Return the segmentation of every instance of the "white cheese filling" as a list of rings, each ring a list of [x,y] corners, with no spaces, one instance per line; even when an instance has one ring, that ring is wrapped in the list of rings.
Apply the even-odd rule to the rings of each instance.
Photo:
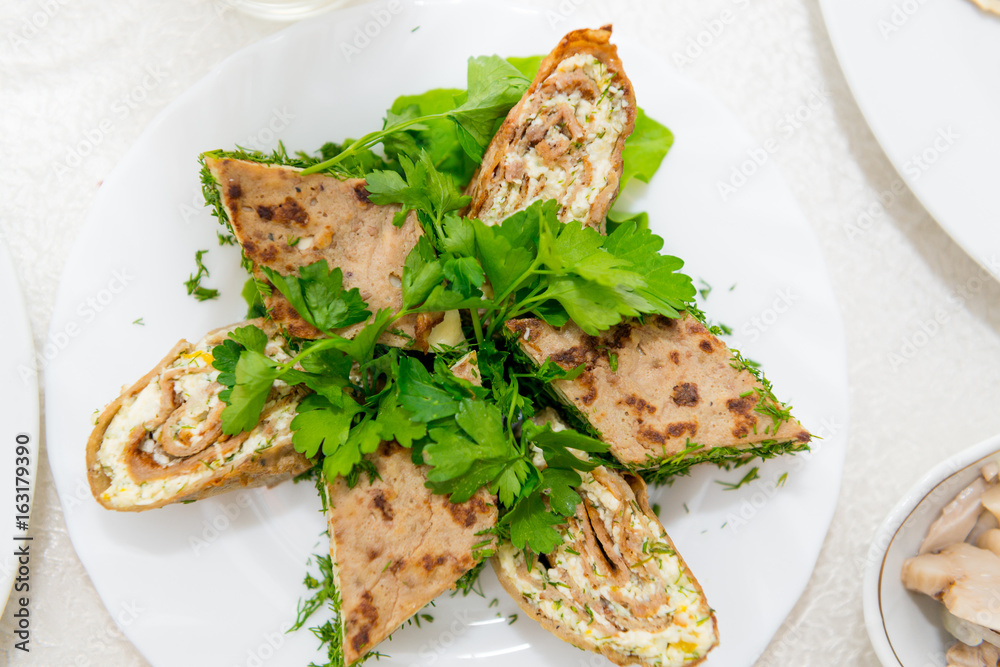
[[[679,666],[706,654],[716,641],[710,610],[676,555],[661,538],[667,537],[658,523],[637,511],[631,515],[630,531],[647,536],[648,554],[641,563],[631,563],[632,577],[622,586],[604,585],[594,589],[587,575],[595,573],[586,556],[570,552],[575,541],[569,530],[564,535],[564,544],[547,556],[552,568],[546,569],[536,564],[531,571],[525,571],[523,553],[509,545],[500,547],[498,556],[503,573],[515,583],[523,595],[537,606],[542,615],[559,624],[571,627],[583,640],[598,650],[604,647],[639,658],[656,665]],[[662,605],[648,618],[663,621],[662,629],[655,632],[643,630],[616,631],[601,609],[590,607],[581,610],[569,595],[569,584],[605,602],[620,622],[633,616],[632,611],[614,600],[617,595],[641,604],[666,593],[667,603]],[[589,496],[610,534],[616,534],[612,522],[621,520],[621,501],[589,473],[578,491]],[[646,572],[651,566],[656,566],[653,576]],[[546,590],[545,598],[538,594]]]
[[[134,396],[125,400],[109,424],[96,459],[111,483],[100,497],[114,507],[129,507],[153,504],[165,498],[179,495],[217,473],[222,466],[234,467],[255,452],[273,445],[274,436],[266,437],[263,432],[290,433],[290,424],[296,413],[296,404],[286,405],[268,415],[248,436],[236,451],[224,456],[221,451],[190,472],[147,481],[136,482],[128,471],[128,446],[130,433],[138,425],[148,426],[159,411],[162,394],[159,374]],[[185,408],[178,422],[179,428],[190,428],[194,439],[205,431],[207,414],[218,404],[218,370],[180,374],[173,382],[173,391]],[[210,345],[203,342],[189,352],[183,354],[164,370],[182,368],[206,368],[212,361]],[[179,460],[164,453],[158,443],[163,425],[153,431],[140,446],[141,450],[151,455],[155,463],[166,467]],[[269,341],[264,353],[278,361],[290,359],[277,341]],[[273,407],[280,394],[268,401],[265,411]]]
[[[600,60],[588,54],[577,54],[560,62],[553,74],[579,71],[592,80],[601,92],[597,100],[592,101],[584,98],[579,90],[554,94],[542,102],[535,116],[522,120],[530,127],[543,125],[547,111],[565,105],[571,109],[576,120],[587,134],[578,140],[587,148],[577,154],[586,156],[590,163],[590,183],[583,187],[574,184],[583,182],[587,176],[583,159],[578,159],[567,165],[549,162],[532,145],[523,156],[510,154],[504,157],[504,168],[514,161],[521,161],[528,184],[528,198],[520,206],[516,205],[522,182],[507,181],[499,189],[489,210],[481,212],[480,217],[486,224],[497,224],[517,209],[524,208],[536,201],[556,199],[567,208],[570,219],[587,220],[592,205],[608,182],[615,145],[624,130],[628,103],[623,88],[613,82],[614,76]],[[544,140],[561,140],[559,127],[549,127]],[[526,107],[533,108],[534,94],[526,100]]]

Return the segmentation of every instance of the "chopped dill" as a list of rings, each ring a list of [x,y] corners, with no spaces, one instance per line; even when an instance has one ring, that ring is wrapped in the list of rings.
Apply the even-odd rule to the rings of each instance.
[[[749,470],[739,482],[733,483],[716,480],[716,483],[724,487],[724,490],[735,490],[759,478],[759,468],[755,466]]]
[[[190,275],[187,281],[184,283],[187,290],[187,294],[193,296],[199,301],[204,301],[218,298],[219,294],[219,290],[202,287],[201,282],[202,278],[210,276],[209,271],[202,262],[202,258],[208,251],[206,249],[196,251],[195,255],[196,269],[196,273]]]

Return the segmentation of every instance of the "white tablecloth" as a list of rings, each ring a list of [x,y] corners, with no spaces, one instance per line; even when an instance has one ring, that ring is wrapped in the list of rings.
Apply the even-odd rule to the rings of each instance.
[[[845,320],[852,410],[845,476],[838,510],[811,583],[758,666],[877,665],[863,626],[861,578],[867,546],[883,516],[914,481],[943,457],[1000,431],[1000,288],[938,226],[906,189],[886,207],[879,205],[879,194],[898,191],[901,181],[879,147],[854,102],[832,50],[816,0],[694,0],[627,2],[565,0],[544,4],[559,13],[585,1],[713,91],[762,144],[772,138],[779,148],[772,153],[820,239]],[[10,247],[27,301],[36,347],[43,348],[64,261],[101,181],[158,112],[227,55],[284,26],[244,16],[220,0],[9,0],[0,5],[0,231]],[[0,621],[0,654],[5,664],[115,667],[146,664],[102,605],[67,536],[63,515],[46,460],[41,458],[33,512],[32,641],[28,655],[13,649],[13,604]],[[914,336],[938,315],[940,323],[931,336]],[[859,215],[870,209],[876,214],[858,228]]]

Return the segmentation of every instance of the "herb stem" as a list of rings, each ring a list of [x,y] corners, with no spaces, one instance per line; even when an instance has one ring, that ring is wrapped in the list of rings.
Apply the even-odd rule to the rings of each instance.
[[[448,114],[430,114],[424,116],[399,122],[391,126],[367,134],[356,140],[348,146],[339,154],[325,161],[308,167],[301,171],[302,175],[307,175],[324,171],[350,157],[361,149],[368,148],[378,143],[386,137],[417,124],[444,117]]]
[[[483,333],[482,326],[477,308],[470,308],[469,310],[477,343],[480,347],[483,343]]]

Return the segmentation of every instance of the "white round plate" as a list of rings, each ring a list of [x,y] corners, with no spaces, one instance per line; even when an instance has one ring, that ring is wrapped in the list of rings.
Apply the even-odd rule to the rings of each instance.
[[[15,269],[5,243],[0,239],[0,290],[5,300],[4,353],[0,368],[0,403],[3,407],[3,418],[0,427],[0,487],[6,490],[4,500],[0,505],[0,523],[4,535],[9,534],[13,537],[11,549],[4,549],[0,561],[0,600],[7,601],[20,564],[13,552],[25,545],[30,551],[31,540],[26,538],[30,521],[30,507],[36,482],[36,469],[39,452],[38,442],[39,410],[34,347],[30,325]],[[15,590],[14,599],[24,597],[25,590],[22,586],[20,591]],[[4,605],[0,601],[0,613]]]
[[[280,654],[279,665],[304,665],[315,656],[316,639],[308,632],[280,634],[294,617],[308,555],[325,551],[324,522],[312,487],[289,484],[138,514],[118,514],[104,510],[86,496],[84,449],[94,411],[145,372],[182,336],[194,341],[214,327],[240,320],[245,308],[239,296],[244,278],[237,249],[216,244],[217,223],[202,206],[196,157],[203,150],[240,145],[270,149],[280,138],[289,149],[317,149],[324,141],[355,137],[380,126],[382,115],[396,96],[437,87],[463,87],[467,57],[480,54],[527,55],[547,52],[573,27],[598,24],[582,10],[556,25],[534,9],[482,2],[425,2],[366,5],[300,23],[231,57],[162,112],[103,184],[62,280],[52,331],[74,324],[82,330],[52,364],[47,389],[50,457],[73,543],[112,616],[124,615],[123,631],[154,664],[249,665],[263,654]],[[738,481],[747,470],[704,469],[655,494],[665,524],[717,608],[723,643],[706,664],[729,667],[753,664],[804,589],[827,530],[839,493],[847,420],[847,387],[842,326],[817,241],[778,173],[766,164],[728,205],[715,192],[716,174],[745,157],[754,144],[722,106],[623,34],[615,37],[642,106],[676,133],[676,144],[652,185],[628,192],[623,208],[649,211],[656,230],[667,238],[668,250],[688,260],[688,271],[715,286],[705,305],[716,319],[732,326],[748,357],[762,361],[780,396],[793,402],[803,423],[822,436],[811,454],[764,464],[759,481],[727,492],[716,480]],[[523,666],[605,659],[579,653],[526,619],[507,625],[518,609],[487,571],[485,598],[441,598],[424,628],[406,627],[381,647],[383,664],[509,664],[513,653]],[[194,252],[205,247],[211,275],[204,285],[222,290],[222,299],[199,304],[185,294],[182,283],[194,269]],[[87,322],[79,305],[96,298],[101,311]]]
[[[856,100],[871,129],[902,178],[937,222],[980,264],[1000,280],[1000,163],[996,158],[1000,150],[1000,16],[985,13],[968,0],[821,0],[822,11],[837,55]]]
[[[961,452],[940,463],[911,488],[885,519],[870,547],[866,561],[863,596],[866,627],[877,655],[885,667],[946,667],[945,652],[955,641],[943,628],[940,618],[942,605],[928,596],[907,591],[900,580],[904,560],[917,554],[930,526],[939,517],[941,509],[980,474],[980,468],[1000,450],[1000,434]]]

